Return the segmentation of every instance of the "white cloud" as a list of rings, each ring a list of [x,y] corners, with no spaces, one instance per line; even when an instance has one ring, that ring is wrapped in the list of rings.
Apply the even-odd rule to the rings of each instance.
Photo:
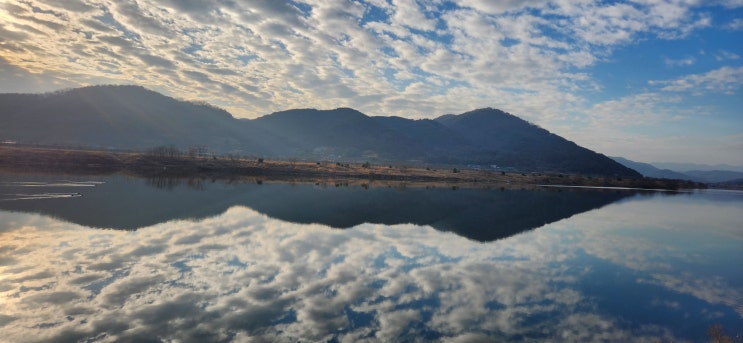
[[[683,93],[660,90],[634,94],[616,99],[607,100],[588,106],[582,106],[571,109],[576,113],[576,117],[557,117],[550,122],[552,131],[577,143],[610,156],[620,156],[643,162],[651,162],[665,160],[681,161],[688,160],[701,161],[712,164],[727,161],[733,164],[743,164],[743,157],[737,152],[742,147],[738,132],[722,129],[717,108],[712,105],[702,105],[690,106],[684,103]],[[704,134],[711,131],[718,133],[712,136]]]
[[[663,81],[654,80],[648,81],[652,85],[662,86],[661,90],[672,92],[690,92],[697,95],[708,93],[719,93],[732,94],[740,90],[743,85],[743,67],[732,67],[727,66],[701,74],[693,74],[674,80],[661,80]]]
[[[642,93],[614,100],[609,100],[596,104],[589,109],[589,119],[593,121],[596,125],[601,125],[609,127],[624,126],[644,126],[670,120],[673,116],[678,115],[674,110],[667,107],[668,104],[681,102],[681,97],[675,96],[669,96],[659,93]]]
[[[548,4],[549,0],[528,0],[524,1],[516,0],[496,1],[480,0],[463,0],[459,2],[459,6],[469,7],[481,12],[489,14],[501,14],[505,12],[517,11],[529,8],[539,8]]]
[[[436,27],[436,20],[429,18],[427,18],[425,13],[421,9],[416,0],[393,0],[392,2],[394,6],[394,14],[392,18],[392,23],[397,25],[406,26],[415,29],[425,31],[433,31]]]
[[[584,86],[572,69],[589,67],[607,56],[606,48],[627,43],[638,33],[647,32],[665,35],[684,35],[702,17],[689,16],[689,3],[657,2],[622,4],[596,4],[589,2],[510,1],[497,3],[477,0],[466,1],[444,12],[436,14],[438,3],[411,0],[362,2],[306,0],[296,5],[288,1],[220,2],[142,1],[134,3],[80,2],[49,2],[6,4],[4,10],[9,19],[2,29],[13,42],[4,45],[4,51],[19,50],[23,53],[6,54],[9,65],[71,82],[85,75],[84,79],[139,84],[180,97],[220,102],[244,115],[254,116],[292,107],[316,107],[353,106],[372,115],[407,115],[418,108],[455,108],[469,110],[473,106],[449,95],[454,87],[466,87],[470,92],[484,96],[489,106],[501,98],[509,111],[522,106],[515,101],[503,101],[502,94],[527,91],[549,98],[573,97]],[[530,7],[559,18],[553,21],[523,10]],[[426,86],[406,94],[405,90],[411,82]],[[372,9],[382,15],[362,20]],[[537,110],[551,116],[549,106]]]
[[[729,51],[724,50],[720,50],[715,56],[715,58],[719,61],[733,60],[737,60],[741,57],[737,54]]]
[[[731,30],[743,30],[743,19],[739,18],[736,18],[726,25],[726,29],[727,28]]]
[[[718,3],[723,6],[730,9],[743,7],[743,0],[717,0],[716,3]]]
[[[696,60],[692,57],[688,57],[681,59],[677,60],[671,59],[668,58],[664,59],[664,64],[665,64],[670,67],[683,66],[689,66],[694,64]]]

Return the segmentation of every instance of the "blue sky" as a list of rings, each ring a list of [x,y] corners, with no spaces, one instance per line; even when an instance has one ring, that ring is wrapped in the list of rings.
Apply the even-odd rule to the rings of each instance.
[[[369,115],[394,115],[411,118],[430,118],[489,106],[505,110],[596,151],[644,162],[682,162],[743,164],[743,1],[661,0],[615,1],[563,0],[459,0],[321,0],[192,1],[0,0],[0,92],[42,92],[94,84],[138,84],[177,98],[210,102],[240,117],[252,118],[284,109],[353,107]]]

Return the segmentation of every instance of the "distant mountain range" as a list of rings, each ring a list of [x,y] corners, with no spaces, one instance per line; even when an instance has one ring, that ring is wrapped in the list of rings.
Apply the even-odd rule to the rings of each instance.
[[[743,172],[739,172],[726,170],[690,170],[683,173],[690,176],[690,180],[707,183],[743,183]]]
[[[718,170],[712,169],[712,166],[707,166],[695,164],[665,164],[677,168],[682,168],[686,167],[695,168],[702,168],[703,170],[681,170],[661,169],[652,164],[632,161],[622,157],[611,157],[611,158],[627,167],[634,169],[646,177],[688,180],[705,183],[734,183],[736,184],[743,183],[743,172],[734,170]],[[728,167],[735,170],[735,166],[715,166],[719,168]]]
[[[692,163],[684,163],[662,162],[650,162],[654,166],[663,169],[668,169],[678,171],[718,171],[722,170],[727,171],[743,172],[743,165],[737,165],[722,164],[712,165]]]
[[[667,169],[661,169],[647,163],[637,162],[621,157],[610,157],[619,163],[620,163],[639,172],[644,176],[649,177],[672,179],[691,180],[691,176],[671,170]]]
[[[414,120],[397,117],[370,117],[349,107],[332,110],[297,109],[273,113],[253,120],[237,119],[224,110],[205,104],[181,101],[138,86],[94,86],[44,94],[0,94],[0,140],[29,144],[76,146],[122,149],[145,149],[165,145],[173,145],[183,149],[194,146],[206,146],[210,151],[273,158],[390,163],[466,165],[507,170],[572,173],[637,178],[639,173],[601,154],[594,152],[503,111],[487,108],[456,115],[445,115],[432,120]]]

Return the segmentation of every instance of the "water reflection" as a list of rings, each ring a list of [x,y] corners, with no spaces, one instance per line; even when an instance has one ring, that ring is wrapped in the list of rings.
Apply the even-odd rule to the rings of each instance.
[[[657,195],[627,197],[629,193],[500,190],[400,189],[300,185],[246,184],[231,185],[205,180],[187,185],[165,181],[168,190],[154,188],[142,179],[112,178],[101,184],[80,180],[33,186],[43,193],[80,192],[83,196],[70,199],[0,200],[1,208],[24,212],[0,211],[0,322],[3,339],[14,342],[149,341],[437,341],[703,341],[706,328],[716,322],[733,331],[743,327],[743,279],[735,262],[743,260],[743,199],[739,193],[703,193],[669,197]],[[5,178],[7,194],[37,194]],[[628,200],[578,215],[574,214],[624,198]],[[129,228],[137,231],[102,230],[89,227]],[[551,221],[535,230],[523,231]]]
[[[135,342],[171,341],[194,342],[244,341],[519,341],[702,341],[707,327],[716,322],[732,330],[743,327],[743,280],[734,261],[743,260],[743,221],[741,196],[694,195],[670,197],[657,196],[637,197],[497,241],[481,243],[424,225],[361,224],[344,231],[317,224],[298,224],[272,218],[248,207],[234,206],[219,215],[197,220],[173,220],[134,231],[103,230],[90,228],[36,214],[0,211],[0,325],[4,338],[14,342],[130,341]],[[273,191],[260,194],[281,199],[284,193]]]
[[[115,176],[103,178],[100,183],[82,190],[69,185],[93,184],[85,180],[60,182],[35,180],[35,190],[47,194],[73,194],[79,198],[51,201],[46,196],[37,201],[0,201],[0,209],[40,213],[89,227],[123,229],[130,230],[178,219],[203,219],[223,213],[230,207],[242,205],[281,220],[307,224],[318,223],[337,228],[347,228],[366,223],[393,225],[408,223],[431,226],[439,230],[452,232],[479,241],[490,241],[506,237],[581,213],[633,195],[626,191],[594,191],[543,189],[539,191],[515,189],[491,190],[442,187],[434,188],[370,187],[366,185],[337,187],[308,184],[234,183],[197,179],[138,179]],[[30,192],[25,184],[7,180],[0,188],[0,194],[21,194]]]

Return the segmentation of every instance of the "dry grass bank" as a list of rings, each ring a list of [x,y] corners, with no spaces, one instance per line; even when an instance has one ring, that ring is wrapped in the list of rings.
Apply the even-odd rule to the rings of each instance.
[[[555,185],[601,187],[619,187],[653,189],[699,188],[704,185],[676,180],[642,178],[632,179],[560,174],[504,172],[452,168],[406,167],[402,166],[331,162],[288,161],[240,158],[233,156],[191,156],[179,154],[167,155],[157,155],[141,152],[118,152],[61,148],[47,148],[0,145],[0,169],[17,173],[36,172],[79,174],[102,174],[123,173],[146,177],[177,177],[252,178],[258,182],[269,181],[309,182],[320,184],[345,184],[378,185],[392,182],[423,186],[500,187],[511,185]]]

